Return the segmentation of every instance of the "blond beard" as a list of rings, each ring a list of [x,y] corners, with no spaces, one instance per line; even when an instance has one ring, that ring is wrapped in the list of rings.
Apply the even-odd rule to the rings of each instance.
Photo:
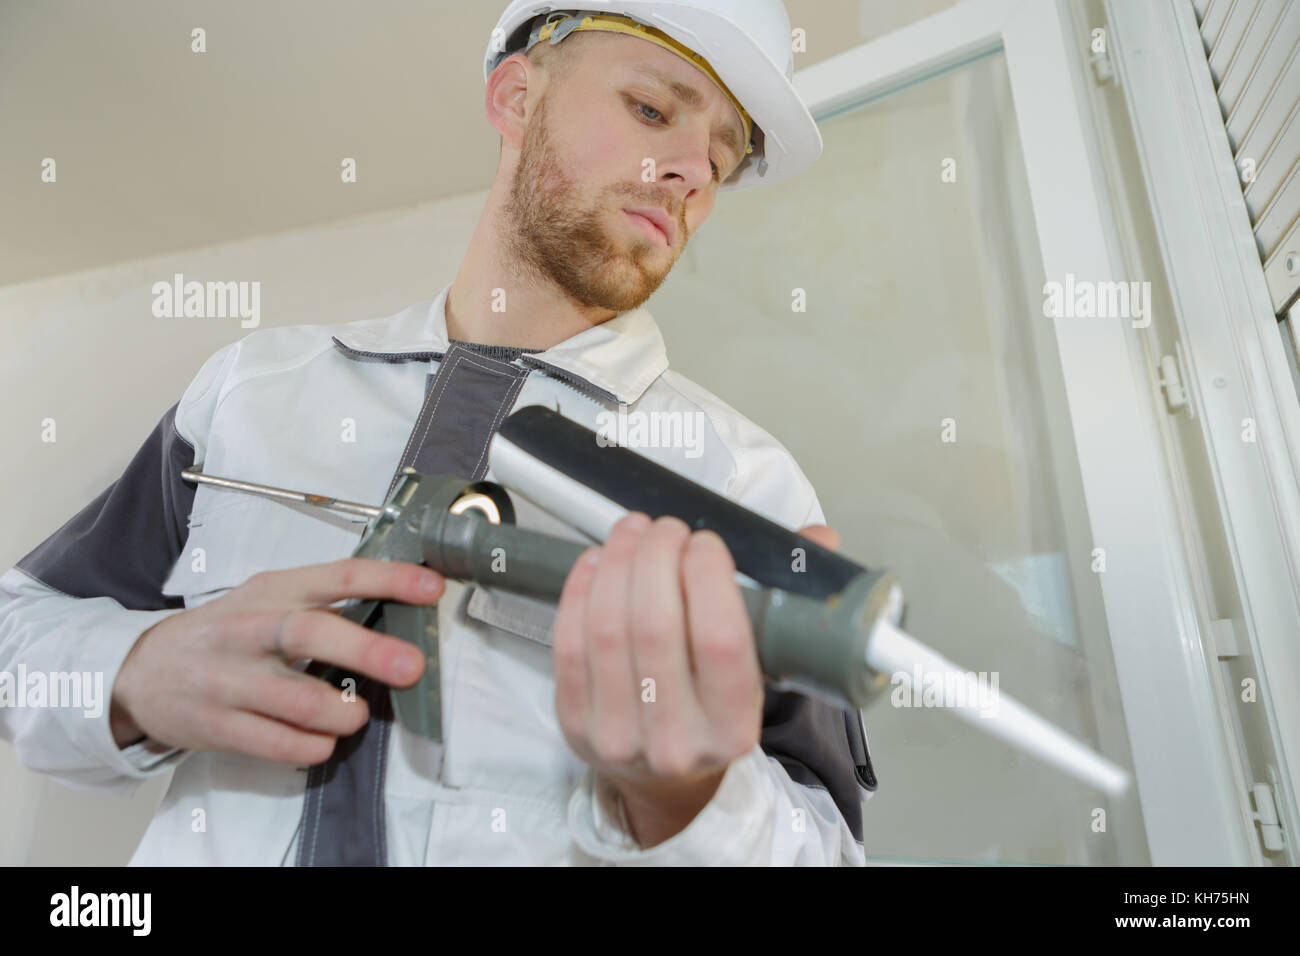
[[[572,302],[585,307],[622,312],[640,307],[665,280],[679,254],[673,249],[666,254],[644,237],[610,234],[608,210],[627,206],[665,205],[665,201],[638,194],[632,186],[610,186],[592,203],[584,207],[581,186],[567,178],[550,139],[547,126],[549,90],[528,127],[503,213],[502,233],[509,265],[527,275],[558,287]]]

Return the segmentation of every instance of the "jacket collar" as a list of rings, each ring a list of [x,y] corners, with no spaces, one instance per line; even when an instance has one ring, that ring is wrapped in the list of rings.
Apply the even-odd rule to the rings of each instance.
[[[633,404],[668,367],[665,343],[650,311],[643,307],[620,313],[612,319],[585,330],[544,351],[521,355],[521,362],[595,393],[609,402]],[[451,284],[447,285],[431,303],[415,305],[392,317],[351,323],[335,327],[334,341],[349,351],[390,361],[441,358],[449,348],[445,307]]]

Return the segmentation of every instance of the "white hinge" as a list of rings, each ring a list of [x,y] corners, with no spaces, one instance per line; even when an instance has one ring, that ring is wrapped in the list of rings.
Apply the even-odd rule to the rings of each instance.
[[[1103,84],[1109,81],[1114,81],[1118,84],[1113,61],[1110,56],[1108,47],[1105,47],[1102,52],[1093,52],[1089,58],[1089,62],[1093,68],[1098,84]]]
[[[1252,816],[1259,825],[1260,838],[1266,850],[1278,852],[1285,849],[1285,841],[1284,832],[1279,820],[1273,794],[1273,787],[1267,783],[1255,783],[1251,789],[1256,809]]]
[[[1170,412],[1185,411],[1190,420],[1195,420],[1195,413],[1185,385],[1186,378],[1181,343],[1175,341],[1175,356],[1165,355],[1160,360],[1157,382],[1164,391]]]
[[[1216,619],[1212,621],[1213,639],[1217,657],[1222,659],[1239,657],[1240,653],[1236,636],[1236,628],[1234,620],[1230,619]]]

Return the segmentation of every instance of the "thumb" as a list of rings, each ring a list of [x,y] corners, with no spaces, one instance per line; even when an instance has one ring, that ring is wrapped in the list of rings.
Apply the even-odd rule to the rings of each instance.
[[[829,525],[810,525],[800,530],[799,534],[808,538],[817,544],[834,551],[839,551],[840,539],[838,533],[828,526]]]

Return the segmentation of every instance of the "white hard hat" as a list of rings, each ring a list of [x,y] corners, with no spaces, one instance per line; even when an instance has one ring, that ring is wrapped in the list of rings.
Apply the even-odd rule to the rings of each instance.
[[[484,68],[485,81],[504,59],[541,41],[557,43],[576,30],[614,30],[654,42],[684,58],[708,75],[733,102],[752,133],[747,158],[718,188],[732,192],[785,180],[813,164],[822,155],[822,137],[812,116],[792,85],[794,65],[790,21],[782,0],[583,0],[581,9],[543,0],[513,0],[500,18],[489,41]]]

